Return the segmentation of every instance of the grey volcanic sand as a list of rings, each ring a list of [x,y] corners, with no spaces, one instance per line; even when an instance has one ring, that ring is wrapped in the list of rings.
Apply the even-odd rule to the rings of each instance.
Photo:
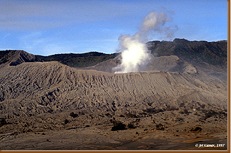
[[[1,149],[12,150],[10,149],[25,150],[88,150],[153,150],[179,150],[216,149],[227,149],[227,144],[226,139],[224,134],[217,133],[216,135],[212,135],[207,132],[194,133],[188,132],[183,133],[173,134],[169,131],[158,131],[154,129],[145,129],[141,128],[118,131],[111,131],[109,127],[97,127],[88,127],[90,128],[85,128],[65,130],[56,130],[44,132],[33,132],[17,134],[1,134]],[[215,148],[199,148],[195,147],[195,144],[225,144],[225,147]]]
[[[2,122],[0,128],[0,150],[13,149],[39,149],[45,150],[66,149],[70,150],[75,149],[85,149],[89,150],[94,149],[139,149],[143,150],[150,149],[226,149],[226,147],[220,148],[195,148],[196,143],[226,143],[227,135],[227,87],[226,82],[214,77],[210,77],[205,74],[196,73],[156,72],[151,71],[145,72],[122,74],[115,74],[90,70],[80,70],[66,66],[57,62],[36,62],[32,63],[25,63],[15,66],[4,66],[0,68],[0,117],[6,120],[6,124]],[[112,127],[119,122],[125,126],[123,130],[119,130],[111,131]]]

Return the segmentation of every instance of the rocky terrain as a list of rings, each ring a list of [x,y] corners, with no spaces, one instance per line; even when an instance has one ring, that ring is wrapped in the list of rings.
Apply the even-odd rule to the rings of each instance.
[[[173,150],[178,149],[182,150],[213,149],[227,149],[227,48],[227,41],[213,42],[193,42],[181,39],[176,39],[172,42],[151,42],[147,44],[153,56],[146,68],[140,72],[121,74],[114,74],[112,68],[120,62],[120,54],[109,54],[89,53],[87,57],[79,55],[72,59],[71,55],[65,55],[65,61],[79,61],[75,58],[82,57],[81,64],[70,62],[65,63],[51,57],[58,57],[62,60],[61,55],[47,57],[30,54],[24,51],[0,51],[0,150],[18,150],[22,149],[33,150],[50,150],[63,149],[67,150],[78,149],[85,150],[98,149],[109,150],[113,149],[124,150]],[[195,144],[209,144],[226,144],[222,147],[198,148]],[[97,55],[96,61],[86,62]]]

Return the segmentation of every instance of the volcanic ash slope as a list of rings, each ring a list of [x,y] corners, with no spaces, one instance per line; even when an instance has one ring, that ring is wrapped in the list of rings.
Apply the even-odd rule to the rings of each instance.
[[[37,115],[43,113],[52,112],[52,113],[70,110],[84,110],[89,113],[98,111],[107,112],[114,114],[122,114],[130,112],[138,114],[149,108],[158,109],[178,108],[182,103],[187,104],[196,105],[196,103],[212,108],[226,109],[227,99],[225,84],[218,80],[207,79],[207,81],[202,81],[195,75],[164,72],[145,72],[121,74],[113,74],[104,72],[100,72],[92,70],[78,70],[64,65],[57,62],[37,62],[33,63],[25,63],[15,66],[8,66],[0,70],[0,111],[3,116]]]
[[[182,145],[179,147],[179,141],[186,143],[195,149],[193,142],[205,140],[222,140],[222,144],[226,142],[227,122],[227,103],[226,84],[220,80],[213,77],[204,78],[197,74],[192,74],[172,72],[144,72],[120,74],[115,74],[90,70],[80,70],[55,62],[25,62],[16,66],[3,66],[0,70],[0,143],[0,149],[102,149],[169,149],[166,141],[177,148],[182,148],[191,149]]]

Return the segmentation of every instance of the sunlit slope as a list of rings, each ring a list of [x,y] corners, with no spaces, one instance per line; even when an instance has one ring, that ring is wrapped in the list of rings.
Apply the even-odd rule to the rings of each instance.
[[[90,70],[78,70],[56,62],[35,62],[31,63],[25,63],[15,66],[6,66],[0,69],[0,113],[3,115],[26,115],[32,115],[49,112],[57,112],[71,110],[85,110],[89,112],[100,111],[117,113],[115,112],[127,113],[125,112],[134,111],[140,113],[144,110],[151,109],[178,109],[183,103],[186,105],[200,105],[209,109],[226,109],[227,99],[226,88],[226,84],[217,79],[209,78],[202,80],[195,74],[174,73],[164,72],[145,72],[121,74],[115,74]],[[187,108],[192,110],[193,108]]]

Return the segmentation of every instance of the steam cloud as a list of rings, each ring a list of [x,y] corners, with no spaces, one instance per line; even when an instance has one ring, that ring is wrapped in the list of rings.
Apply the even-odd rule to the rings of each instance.
[[[147,64],[150,60],[150,52],[147,48],[145,42],[147,41],[149,33],[152,32],[156,32],[164,35],[168,38],[172,37],[175,30],[175,28],[165,26],[165,23],[169,21],[169,19],[166,14],[162,13],[150,12],[144,19],[138,32],[132,36],[128,35],[123,35],[119,37],[119,41],[121,54],[121,64],[114,68],[112,69],[117,73],[121,73],[136,72],[138,71]]]

